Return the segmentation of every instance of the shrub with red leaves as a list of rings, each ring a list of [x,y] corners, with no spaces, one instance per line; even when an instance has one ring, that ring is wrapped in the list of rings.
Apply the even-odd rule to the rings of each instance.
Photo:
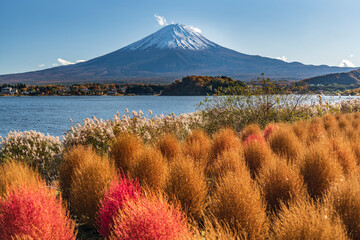
[[[266,141],[267,140],[268,140],[270,136],[273,132],[275,130],[278,128],[275,124],[270,124],[266,126],[263,131],[263,135]]]
[[[264,137],[258,134],[253,134],[249,135],[244,141],[244,144],[247,145],[249,143],[254,141],[255,142],[261,143],[265,143],[265,141]]]
[[[147,198],[144,197],[137,200],[129,202],[118,214],[114,219],[114,228],[110,235],[110,239],[134,239],[151,240],[156,239],[169,240],[178,239],[176,240],[187,239],[191,239],[192,237],[184,215],[175,207],[168,204],[167,202],[160,198],[151,197]]]
[[[113,218],[123,206],[129,199],[135,199],[140,196],[141,192],[139,183],[133,180],[123,177],[118,181],[114,182],[106,192],[103,199],[100,203],[100,209],[98,213],[97,224],[97,229],[102,237],[107,238],[113,225]]]
[[[74,232],[75,223],[69,218],[67,210],[61,205],[61,199],[57,199],[55,191],[46,188],[25,186],[10,190],[8,194],[4,197],[0,198],[0,239],[12,239],[12,237],[21,236],[26,236],[26,239],[32,239],[51,240],[55,239],[64,240],[68,240],[77,238]]]

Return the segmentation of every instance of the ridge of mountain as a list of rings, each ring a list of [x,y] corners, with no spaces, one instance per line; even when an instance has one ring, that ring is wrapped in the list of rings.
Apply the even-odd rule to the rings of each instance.
[[[123,48],[123,51],[132,50],[145,50],[149,48],[154,47],[160,49],[177,49],[198,50],[202,50],[218,46],[216,44],[210,41],[203,36],[192,28],[181,24],[173,24],[167,26],[152,34],[146,37]]]
[[[329,84],[338,84],[347,85],[356,84],[360,84],[360,69],[359,69],[348,72],[338,73],[336,73],[323,75],[305,79],[305,80],[302,81],[308,84],[320,84],[324,85]]]
[[[164,27],[152,34],[142,39],[111,53],[91,59],[85,62],[24,73],[0,75],[0,83],[15,83],[19,82],[31,84],[100,82],[136,83],[168,83],[188,75],[198,75],[219,76],[224,75],[241,80],[250,80],[258,77],[261,73],[265,73],[267,77],[284,80],[300,80],[316,76],[333,73],[346,72],[355,69],[351,68],[330,67],[325,65],[316,66],[303,64],[298,62],[287,63],[281,60],[245,54],[223,47],[209,40],[193,28],[179,24],[172,24]]]

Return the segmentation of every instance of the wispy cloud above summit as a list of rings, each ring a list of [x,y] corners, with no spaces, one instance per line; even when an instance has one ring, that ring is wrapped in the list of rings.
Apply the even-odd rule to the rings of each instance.
[[[157,15],[158,14],[154,14],[154,16],[159,25],[162,26],[168,25],[167,20],[166,21],[165,17]]]

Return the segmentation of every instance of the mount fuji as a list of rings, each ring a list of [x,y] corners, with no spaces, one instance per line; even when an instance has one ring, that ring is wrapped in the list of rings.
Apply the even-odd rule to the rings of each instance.
[[[263,73],[272,79],[299,80],[325,74],[344,72],[354,70],[354,68],[332,67],[325,65],[307,65],[297,62],[288,63],[281,60],[252,55],[247,55],[221,46],[209,40],[199,33],[195,28],[179,24],[174,24],[166,26],[154,33],[136,42],[108,54],[83,62],[71,65],[57,67],[36,71],[16,74],[0,75],[0,83],[14,83],[19,82],[31,84],[95,82],[158,83],[168,83],[187,75],[223,75],[242,80],[251,80]]]

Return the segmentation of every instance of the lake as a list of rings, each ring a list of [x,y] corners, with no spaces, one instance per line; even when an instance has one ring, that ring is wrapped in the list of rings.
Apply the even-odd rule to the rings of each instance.
[[[112,119],[118,111],[122,116],[125,112],[125,108],[136,111],[141,110],[146,114],[152,109],[153,115],[168,114],[173,112],[177,115],[181,113],[188,113],[196,111],[196,104],[203,100],[204,96],[34,96],[32,97],[0,97],[0,136],[5,137],[9,131],[13,130],[26,131],[33,130],[45,133],[55,136],[63,136],[66,131],[73,125],[77,123],[82,123],[83,119],[95,116],[99,119]],[[324,96],[324,100],[340,101],[339,97]],[[349,98],[343,96],[340,98],[345,100]],[[74,122],[70,122],[70,117]]]
[[[34,96],[32,97],[0,97],[0,136],[5,137],[9,131],[13,130],[26,131],[33,130],[49,134],[55,136],[63,136],[66,131],[73,125],[77,123],[82,123],[82,120],[93,116],[104,119],[112,119],[118,111],[121,115],[125,114],[125,107],[131,112],[133,110],[137,111],[142,110],[144,114],[148,114],[148,110],[152,110],[153,115],[168,114],[173,112],[177,115],[181,113],[188,113],[196,111],[196,104],[205,98],[201,96]],[[70,117],[74,122],[70,122]]]

